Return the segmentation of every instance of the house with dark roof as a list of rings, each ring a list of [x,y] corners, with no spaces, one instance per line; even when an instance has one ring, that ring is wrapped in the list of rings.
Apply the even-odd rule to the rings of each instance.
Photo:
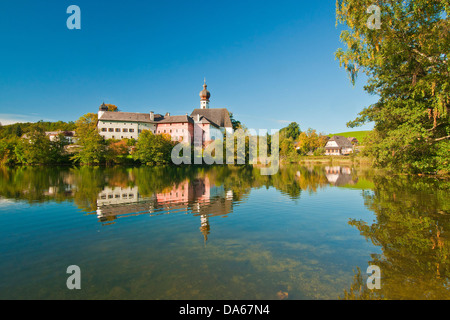
[[[233,132],[232,124],[227,108],[209,108],[209,102],[211,95],[204,82],[203,89],[200,93],[200,108],[193,111],[190,116],[186,112],[186,115],[155,114],[154,112],[144,113],[119,112],[108,111],[108,107],[103,103],[100,107],[98,113],[98,121],[97,125],[100,135],[107,139],[138,139],[140,134],[145,130],[148,130],[155,134],[167,134],[171,136],[173,141],[188,141],[192,143],[194,139],[203,143],[214,140],[222,136],[226,132]]]
[[[359,144],[359,142],[357,138],[353,137],[348,137],[347,139],[353,144],[351,145],[355,145]]]
[[[346,137],[342,136],[334,136],[330,138],[325,146],[325,155],[347,155],[353,152],[353,146],[352,144]]]
[[[211,123],[215,126],[224,130],[231,133],[233,129],[231,121],[228,110],[225,108],[215,108],[213,109],[194,109],[190,116],[194,118],[200,116],[200,118],[207,122]]]

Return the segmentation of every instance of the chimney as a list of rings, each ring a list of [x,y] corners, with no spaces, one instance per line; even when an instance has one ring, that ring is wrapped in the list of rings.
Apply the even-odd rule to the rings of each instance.
[[[170,116],[170,113],[168,111],[165,116],[168,117]]]
[[[197,122],[200,122],[200,114],[197,114]]]
[[[152,111],[150,111],[150,120],[153,121],[154,121],[154,112]]]

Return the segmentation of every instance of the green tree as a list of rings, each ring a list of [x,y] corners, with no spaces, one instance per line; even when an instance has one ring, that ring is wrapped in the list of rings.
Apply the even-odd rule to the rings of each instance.
[[[21,137],[23,133],[22,129],[20,125],[17,125],[15,129],[15,134],[17,137]]]
[[[241,122],[235,119],[234,118],[233,113],[229,112],[230,119],[232,124],[233,130],[237,130],[241,128],[242,128],[242,126]]]
[[[150,130],[144,130],[139,137],[134,154],[134,159],[139,160],[142,164],[149,165],[166,165],[171,163],[171,152],[174,144],[171,140],[170,135],[164,134],[160,134],[154,135]]]
[[[11,138],[6,138],[0,139],[0,165],[11,166],[15,165],[19,163],[19,161],[16,154],[16,148],[19,143],[19,139],[15,137]]]
[[[291,122],[287,127],[281,129],[280,132],[280,136],[283,135],[287,138],[292,138],[290,139],[295,140],[297,139],[301,132],[299,124],[295,122]]]
[[[33,165],[40,164],[46,164],[52,162],[52,145],[50,139],[46,135],[44,131],[38,127],[35,131],[29,132],[27,137],[21,140],[20,142],[22,146],[21,150],[20,159],[23,164]]]
[[[76,132],[78,139],[79,149],[71,159],[79,162],[83,164],[98,164],[102,163],[105,159],[106,149],[106,143],[102,136],[99,133],[97,127],[97,114],[89,113],[79,118],[76,123]]]
[[[367,8],[373,4],[373,0],[337,0],[337,22],[348,27],[341,34],[341,40],[348,48],[336,51],[336,57],[349,73],[352,82],[355,83],[358,73],[362,70],[368,77],[368,84],[364,87],[368,93],[379,96],[378,102],[365,108],[354,121],[347,123],[350,128],[374,121],[375,127],[367,139],[366,148],[367,154],[373,157],[376,165],[411,172],[433,172],[437,170],[448,170],[448,164],[443,163],[442,157],[448,157],[449,153],[448,149],[442,155],[443,146],[450,137],[449,107],[450,103],[450,69],[447,56],[450,51],[450,0],[411,0],[403,1],[381,0],[375,2],[380,10],[381,28],[369,28]]]

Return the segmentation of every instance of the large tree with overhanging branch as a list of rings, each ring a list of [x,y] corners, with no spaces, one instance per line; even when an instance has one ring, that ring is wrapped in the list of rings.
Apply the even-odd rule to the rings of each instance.
[[[450,96],[450,68],[448,60],[450,49],[450,0],[410,0],[404,1],[378,0],[336,0],[337,23],[345,25],[341,35],[341,41],[345,44],[345,48],[337,50],[336,57],[349,74],[351,81],[355,83],[358,73],[363,72],[369,77],[365,89],[368,93],[378,96],[378,101],[362,110],[356,119],[347,123],[350,128],[370,122],[375,124],[373,131],[366,140],[366,150],[368,155],[372,156],[377,165],[412,172],[450,172],[450,124],[449,120]]]

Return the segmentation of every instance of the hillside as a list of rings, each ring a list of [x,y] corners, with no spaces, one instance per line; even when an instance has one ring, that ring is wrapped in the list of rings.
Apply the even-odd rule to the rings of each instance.
[[[330,137],[335,136],[354,137],[360,142],[362,141],[362,139],[371,131],[352,131],[350,132],[346,132],[329,134],[328,136]]]
[[[21,137],[22,135],[34,130],[39,129],[46,131],[59,131],[57,130],[66,131],[71,131],[75,130],[75,123],[71,121],[69,122],[58,121],[56,122],[48,122],[41,121],[33,123],[29,122],[27,123],[16,123],[8,125],[0,125],[0,139],[15,137]]]

